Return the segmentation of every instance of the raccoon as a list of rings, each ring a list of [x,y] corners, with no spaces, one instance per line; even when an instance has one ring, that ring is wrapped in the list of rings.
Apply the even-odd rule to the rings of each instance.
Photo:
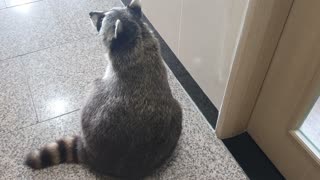
[[[86,165],[93,170],[102,174],[131,179],[141,178],[150,174],[170,157],[178,142],[182,128],[182,110],[177,100],[173,97],[169,86],[167,74],[160,51],[158,41],[147,25],[142,20],[140,0],[134,0],[126,7],[113,8],[108,11],[89,13],[92,23],[96,29],[103,45],[108,63],[105,74],[94,81],[92,89],[84,106],[81,111],[81,121],[82,131],[80,135],[63,138],[30,153],[26,157],[25,164],[34,169],[39,169],[62,163],[78,163]]]

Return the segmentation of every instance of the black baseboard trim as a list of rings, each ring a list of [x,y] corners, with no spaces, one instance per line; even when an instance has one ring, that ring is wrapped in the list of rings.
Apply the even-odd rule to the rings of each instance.
[[[250,179],[255,180],[281,180],[285,179],[277,169],[249,135],[247,132],[232,138],[222,140],[225,145],[234,157],[238,163]],[[217,109],[202,90],[186,69],[178,59],[150,22],[144,15],[142,20],[147,23],[154,32],[155,35],[159,40],[161,48],[161,52],[164,60],[176,77],[202,113],[206,118],[212,127],[215,129],[216,124],[218,116],[218,111]],[[132,0],[122,0],[124,5],[128,5]]]
[[[148,23],[150,27],[154,32],[155,35],[158,39],[160,43],[161,51],[162,56],[165,62],[171,70],[177,79],[184,88],[194,102],[198,107],[199,109],[206,118],[210,124],[211,126],[215,128],[218,116],[218,110],[199,86],[189,73],[178,59],[174,53],[169,47],[152,25],[146,17],[144,15],[143,20]]]
[[[255,142],[247,132],[235,137],[227,139],[222,140],[225,145],[245,172],[250,179],[255,180],[283,180],[285,179],[273,164]]]

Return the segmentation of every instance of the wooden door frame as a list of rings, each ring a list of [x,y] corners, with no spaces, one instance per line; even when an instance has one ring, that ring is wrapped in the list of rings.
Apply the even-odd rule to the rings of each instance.
[[[306,118],[313,103],[315,98],[319,97],[320,82],[320,22],[318,19],[320,12],[320,1],[316,0],[303,1],[296,0],[293,4],[291,11],[276,51],[261,90],[252,114],[248,128],[248,132],[255,141],[283,175],[288,179],[304,179],[311,180],[320,178],[320,163],[317,151],[312,152],[310,147],[307,146],[308,141],[305,142],[297,136],[301,122]]]
[[[247,130],[248,125],[251,114],[254,107],[265,77],[287,19],[289,13],[292,6],[293,0],[270,0],[266,1],[254,0],[250,0],[244,22],[243,28],[240,34],[240,39],[237,48],[223,101],[217,123],[216,130],[217,137],[222,139],[232,137],[241,133]]]

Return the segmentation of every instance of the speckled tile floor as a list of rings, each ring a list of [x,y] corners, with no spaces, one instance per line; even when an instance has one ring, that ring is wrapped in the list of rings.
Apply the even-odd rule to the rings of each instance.
[[[103,58],[103,54],[88,17],[88,13],[92,10],[99,10],[108,9],[114,6],[122,6],[120,0],[0,0],[0,119],[0,179],[112,179],[108,177],[101,177],[91,172],[79,165],[61,165],[38,171],[33,171],[23,166],[23,156],[32,149],[65,135],[75,134],[80,130],[79,109],[88,86],[92,80],[103,74],[106,63]],[[184,114],[183,131],[178,146],[170,160],[165,164],[153,175],[145,179],[218,179],[228,179],[233,180],[248,179],[242,170],[220,140],[216,138],[213,130],[202,115],[169,69],[168,68],[170,84],[174,94],[183,107]]]

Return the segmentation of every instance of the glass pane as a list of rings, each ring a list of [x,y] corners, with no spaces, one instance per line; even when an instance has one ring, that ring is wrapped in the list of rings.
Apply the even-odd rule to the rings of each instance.
[[[300,132],[307,138],[314,147],[316,149],[320,152],[320,98],[318,98],[312,109],[300,128]]]

